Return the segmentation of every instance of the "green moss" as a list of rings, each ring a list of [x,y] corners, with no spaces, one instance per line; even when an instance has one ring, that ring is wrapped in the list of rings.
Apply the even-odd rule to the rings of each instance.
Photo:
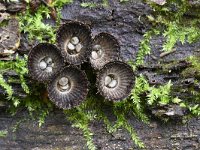
[[[181,75],[185,78],[194,77],[198,79],[200,79],[200,58],[197,56],[192,56],[187,59],[190,64],[191,62],[191,66],[187,68],[183,71],[182,70]]]
[[[158,5],[153,2],[147,1],[147,3],[151,6],[154,11],[154,13],[155,14],[146,16],[152,24],[152,28],[143,35],[143,40],[141,40],[136,60],[136,65],[141,65],[145,61],[143,61],[146,55],[150,54],[151,50],[150,43],[151,37],[157,35],[161,35],[165,37],[165,43],[164,41],[162,50],[165,51],[172,51],[175,46],[177,42],[181,42],[183,44],[187,42],[191,43],[196,42],[200,39],[200,31],[199,24],[200,16],[198,15],[194,17],[191,20],[191,17],[187,17],[187,15],[184,15],[194,11],[195,10],[188,2],[188,0],[169,0],[166,4],[162,6]],[[152,31],[156,31],[157,32],[152,32]],[[194,12],[196,13],[198,14],[198,12]]]
[[[178,66],[176,65],[180,62],[178,61],[172,61],[174,62],[169,62],[166,64],[162,64],[161,66],[162,68],[161,73],[170,73],[175,66]]]
[[[0,130],[0,138],[6,137],[7,136],[8,132],[7,130]]]
[[[42,4],[39,7],[33,14],[32,10],[28,6],[24,13],[23,12],[19,14],[18,13],[18,17],[20,25],[21,32],[28,34],[29,40],[34,40],[36,39],[40,41],[41,42],[46,42],[55,43],[56,35],[55,33],[60,23],[60,18],[61,16],[60,11],[63,5],[73,2],[72,0],[55,0],[53,3],[48,6],[48,7]],[[50,18],[51,9],[49,8],[53,8],[55,7],[56,9],[57,16],[56,20],[56,24],[54,28],[53,26],[44,23],[44,19],[46,19]]]
[[[140,42],[139,49],[137,54],[136,61],[135,65],[138,66],[143,64],[144,62],[144,60],[145,56],[149,55],[151,52],[150,41],[152,37],[159,34],[161,32],[157,31],[159,30],[154,29],[147,31],[143,36],[143,40]]]

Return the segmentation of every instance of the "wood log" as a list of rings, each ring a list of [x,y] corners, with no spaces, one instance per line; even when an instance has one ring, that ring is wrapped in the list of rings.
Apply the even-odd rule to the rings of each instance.
[[[18,150],[25,149],[42,150],[65,149],[69,150],[74,149],[78,150],[87,149],[85,140],[81,131],[75,128],[72,128],[70,123],[65,119],[65,117],[61,111],[56,111],[50,114],[46,120],[46,123],[40,129],[37,122],[30,119],[28,119],[28,115],[23,111],[12,117],[4,112],[0,111],[0,131],[4,130],[9,132],[5,137],[0,137],[0,145],[2,150]],[[184,150],[198,150],[200,146],[200,126],[199,128],[200,119],[196,118],[192,119],[184,125],[178,122],[164,123],[160,123],[157,121],[152,121],[149,126],[145,124],[135,118],[131,117],[128,120],[134,128],[141,139],[145,143],[146,149],[163,150],[179,149]],[[115,149],[119,150],[123,149],[126,150],[139,149],[134,144],[126,130],[120,128],[116,133],[110,134],[106,131],[105,125],[101,122],[95,121],[90,124],[90,128],[94,134],[94,142],[98,149],[106,150],[110,150]],[[17,131],[13,132],[13,128],[15,128],[18,123]],[[111,119],[115,119],[112,114],[109,115],[112,115]],[[21,123],[19,124],[19,120]]]
[[[135,61],[137,52],[139,48],[139,44],[143,37],[143,34],[151,28],[151,24],[147,20],[146,16],[153,13],[151,8],[145,3],[139,0],[122,3],[118,1],[112,0],[109,1],[110,6],[106,7],[98,6],[94,8],[87,8],[81,7],[81,1],[77,0],[71,4],[65,6],[62,10],[62,18],[63,22],[67,20],[76,20],[84,22],[88,24],[92,27],[92,32],[94,36],[101,32],[108,32],[118,39],[121,49],[120,48],[122,59],[125,61],[131,60]],[[0,137],[0,146],[2,150],[11,149],[15,150],[28,149],[38,150],[47,149],[87,149],[84,138],[81,131],[71,127],[71,125],[65,118],[61,110],[57,110],[47,118],[45,125],[40,128],[37,125],[37,121],[29,119],[20,124],[16,131],[12,133],[12,129],[22,118],[22,120],[29,115],[24,111],[19,112],[16,116],[11,116],[5,112],[5,106],[0,106],[0,131],[4,130],[9,132],[5,137]],[[184,69],[189,68],[190,64],[185,60],[190,56],[199,55],[200,42],[199,41],[193,44],[177,44],[173,53],[163,53],[161,50],[165,39],[161,36],[152,39],[151,41],[152,53],[145,58],[146,65],[138,68],[138,74],[144,74],[152,85],[162,85],[171,80],[178,88],[185,87],[187,83],[195,79],[195,76],[183,77],[181,73]],[[177,121],[173,121],[168,123],[161,123],[153,118],[149,126],[131,116],[128,120],[134,128],[143,142],[145,143],[147,149],[161,150],[168,149],[175,149],[194,150],[200,148],[200,118],[195,118],[189,120],[186,124],[182,124]],[[110,134],[106,131],[105,126],[102,122],[95,121],[90,124],[90,127],[94,133],[94,142],[98,149],[106,150],[113,149],[137,149],[127,132],[123,129],[118,130],[117,133]],[[18,50],[18,52],[27,53],[25,43],[22,39],[21,46]],[[16,86],[15,94],[21,94],[20,85]],[[175,92],[174,95],[180,95],[182,99],[189,96],[179,93]],[[198,16],[193,12],[188,14],[192,17]],[[111,120],[116,120],[113,116],[107,112],[111,116]],[[4,91],[1,88],[0,93],[4,95]],[[166,64],[172,64],[171,66]]]

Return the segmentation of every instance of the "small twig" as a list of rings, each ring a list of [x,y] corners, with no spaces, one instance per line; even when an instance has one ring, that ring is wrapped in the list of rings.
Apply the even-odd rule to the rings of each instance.
[[[150,55],[152,59],[157,60],[159,59],[154,55]]]
[[[194,52],[200,52],[200,49],[195,49]]]
[[[164,52],[160,54],[160,58],[162,58],[166,56],[175,52],[176,50],[175,48],[174,50],[166,52]]]

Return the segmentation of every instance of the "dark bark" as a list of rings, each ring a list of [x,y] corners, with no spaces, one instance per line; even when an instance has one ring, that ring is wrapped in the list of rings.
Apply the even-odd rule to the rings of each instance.
[[[109,7],[85,8],[80,7],[80,1],[77,1],[70,5],[65,6],[62,12],[62,20],[79,20],[91,25],[93,36],[94,36],[101,32],[108,32],[117,38],[121,47],[121,53],[122,59],[126,61],[131,60],[135,60],[139,45],[144,33],[152,26],[147,20],[145,16],[153,13],[149,6],[139,0],[122,4],[117,1],[110,1],[110,5]],[[9,130],[8,134],[5,138],[0,138],[0,145],[1,149],[49,149],[54,149],[58,148],[63,149],[86,149],[85,142],[82,134],[79,130],[72,128],[70,123],[65,118],[61,111],[57,111],[50,115],[42,128],[37,127],[36,121],[28,120],[19,125],[19,127],[16,132],[12,133],[12,127],[22,118],[27,117],[26,112],[21,112],[13,117],[5,113],[0,104],[0,130]],[[181,149],[190,150],[199,149],[200,137],[200,119],[198,118],[191,119],[188,123],[182,124],[175,121],[168,123],[162,124],[157,121],[152,121],[150,125],[146,125],[134,118],[129,118],[129,120],[148,149]],[[180,72],[191,65],[182,60],[192,55],[198,55],[199,53],[200,42],[192,44],[185,44],[183,45],[179,43],[176,46],[176,51],[167,55],[162,53],[161,51],[164,40],[162,36],[153,38],[151,42],[152,50],[152,54],[146,57],[146,66],[140,68],[138,73],[142,73],[146,75],[150,83],[157,85],[166,83],[170,80],[178,87],[185,87],[186,79],[181,76]],[[130,138],[129,134],[125,131],[123,129],[114,134],[108,134],[102,122],[92,122],[90,128],[95,132],[94,141],[98,148],[99,149],[136,149]],[[26,48],[31,47],[22,40],[20,49],[18,51],[22,53],[26,53]],[[171,73],[165,72],[163,65],[175,62],[177,64],[170,67]],[[22,94],[19,86],[16,85],[16,93]],[[183,97],[189,96],[178,93],[174,93],[175,95]],[[189,13],[192,17],[196,15]],[[189,80],[194,79],[192,75]],[[0,90],[1,94],[4,90]],[[111,116],[111,120],[115,119]]]
[[[71,124],[66,120],[64,115],[60,111],[56,111],[53,113],[46,119],[46,123],[39,129],[37,122],[32,120],[27,119],[28,117],[27,113],[21,112],[13,117],[12,117],[1,110],[0,117],[0,130],[7,130],[8,132],[7,136],[3,138],[0,138],[0,145],[2,150],[31,149],[86,149],[86,142],[83,136],[81,131],[71,127]],[[132,117],[128,119],[131,124],[134,128],[139,136],[145,144],[147,149],[159,150],[170,149],[192,150],[199,149],[200,145],[200,126],[199,128],[200,119],[196,118],[192,119],[184,125],[178,122],[164,123],[162,124],[157,121],[152,121],[149,126],[136,119]],[[116,133],[112,134],[108,134],[106,130],[105,125],[101,122],[93,122],[89,125],[94,134],[94,142],[98,149],[108,150],[109,149],[121,149],[125,150],[132,149],[138,149],[133,143],[128,133],[123,129],[119,129]],[[13,128],[20,120],[22,121],[15,132],[12,132]],[[111,120],[115,119],[112,115]]]

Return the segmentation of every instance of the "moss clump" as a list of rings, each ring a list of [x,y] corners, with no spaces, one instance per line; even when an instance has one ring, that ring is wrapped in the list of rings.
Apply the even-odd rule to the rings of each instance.
[[[192,56],[187,59],[187,60],[191,65],[191,66],[182,71],[181,74],[184,78],[188,78],[193,77],[197,79],[200,79],[200,58],[197,56]]]

